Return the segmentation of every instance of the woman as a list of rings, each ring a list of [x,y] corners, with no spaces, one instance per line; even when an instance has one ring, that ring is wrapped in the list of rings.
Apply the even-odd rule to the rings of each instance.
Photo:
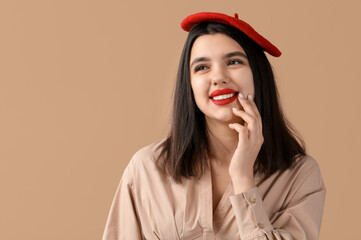
[[[197,13],[189,16],[182,21],[182,28],[189,32],[182,54],[178,73],[174,99],[173,120],[169,136],[165,140],[155,143],[140,150],[135,154],[124,172],[113,202],[102,240],[129,239],[307,239],[318,239],[325,196],[325,187],[316,161],[306,153],[303,141],[294,136],[294,132],[282,114],[272,70],[264,51],[276,57],[280,56],[281,52],[246,23],[238,19],[237,14],[233,17],[217,13]]]

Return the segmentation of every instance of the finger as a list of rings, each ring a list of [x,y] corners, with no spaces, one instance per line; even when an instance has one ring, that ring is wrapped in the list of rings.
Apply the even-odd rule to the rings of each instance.
[[[238,98],[239,101],[241,105],[244,109],[245,111],[254,116],[257,116],[257,114],[256,114],[252,105],[250,102],[250,100],[246,99],[242,93],[239,93]]]
[[[246,122],[249,127],[247,127],[251,130],[257,130],[256,128],[260,127],[259,126],[259,125],[256,118],[248,113],[244,111],[236,109],[237,108],[232,108],[233,113],[237,116],[241,118]]]
[[[253,108],[256,115],[256,117],[258,120],[259,126],[262,132],[262,119],[260,114],[258,110],[258,108],[253,99],[251,95],[248,95],[248,99],[250,99],[250,101],[249,101]]]
[[[254,101],[253,97],[250,95],[248,95],[248,98],[251,105],[252,106],[254,111],[259,118],[261,118],[258,108]]]
[[[250,139],[255,139],[262,135],[262,129],[258,120],[257,119],[246,112],[232,108],[233,112],[236,116],[238,116],[244,120],[245,122],[244,127],[249,130],[249,135]]]
[[[244,142],[244,141],[248,140],[248,136],[249,132],[246,127],[245,127],[240,124],[236,123],[233,123],[229,124],[229,126],[231,129],[236,130],[239,134],[239,140]]]
[[[254,101],[252,96],[250,95],[247,96],[247,98],[246,100],[242,94],[240,94],[241,99],[245,101],[243,101],[246,105],[248,102],[249,106],[249,109],[253,109],[248,111],[251,112],[254,117],[258,120],[260,129],[262,129],[262,121],[261,116],[258,110],[257,106]]]

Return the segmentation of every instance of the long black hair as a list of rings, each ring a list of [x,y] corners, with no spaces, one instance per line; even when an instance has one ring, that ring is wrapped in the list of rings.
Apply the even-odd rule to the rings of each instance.
[[[174,95],[172,122],[170,132],[165,141],[159,146],[160,150],[160,154],[157,159],[156,164],[160,171],[171,176],[177,182],[181,182],[182,178],[200,177],[208,167],[209,169],[207,158],[209,151],[209,142],[207,128],[204,115],[196,105],[190,81],[190,54],[193,44],[198,37],[208,34],[222,33],[237,41],[245,51],[252,71],[255,90],[254,100],[257,106],[261,116],[264,141],[256,160],[254,167],[254,173],[259,173],[267,177],[279,170],[284,170],[290,168],[297,157],[306,155],[305,144],[301,137],[299,137],[294,129],[284,116],[280,105],[278,92],[271,66],[262,48],[241,31],[231,26],[220,23],[204,22],[193,27],[189,33],[181,55],[178,71]]]

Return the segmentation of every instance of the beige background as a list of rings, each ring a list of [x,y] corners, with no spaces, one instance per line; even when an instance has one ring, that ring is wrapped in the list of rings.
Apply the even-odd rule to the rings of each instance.
[[[359,223],[361,196],[359,192],[361,132],[360,95],[360,5],[358,0],[352,1],[327,0],[279,1],[260,0],[254,1],[217,1],[205,0],[159,1],[141,1],[19,0],[0,0],[0,240],[59,240],[100,239],[112,199],[124,168],[136,150],[161,138],[167,134],[172,89],[180,54],[186,35],[179,26],[182,19],[189,14],[201,11],[220,11],[231,15],[235,12],[284,51],[281,59],[269,58],[275,69],[284,111],[306,141],[309,153],[319,162],[327,188],[327,197],[321,235],[321,239],[361,239]]]

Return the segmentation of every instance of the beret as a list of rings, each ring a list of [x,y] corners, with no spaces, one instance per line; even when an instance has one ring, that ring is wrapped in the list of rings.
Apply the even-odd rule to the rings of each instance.
[[[229,16],[225,14],[220,13],[208,12],[201,12],[199,13],[193,14],[186,17],[181,23],[182,29],[188,32],[196,25],[202,22],[216,22],[221,23],[232,26],[240,30],[244,33],[251,39],[263,48],[263,50],[267,52],[271,55],[278,58],[281,54],[280,50],[271,43],[265,38],[258,33],[247,23],[239,19],[237,13],[235,13],[234,17]]]

